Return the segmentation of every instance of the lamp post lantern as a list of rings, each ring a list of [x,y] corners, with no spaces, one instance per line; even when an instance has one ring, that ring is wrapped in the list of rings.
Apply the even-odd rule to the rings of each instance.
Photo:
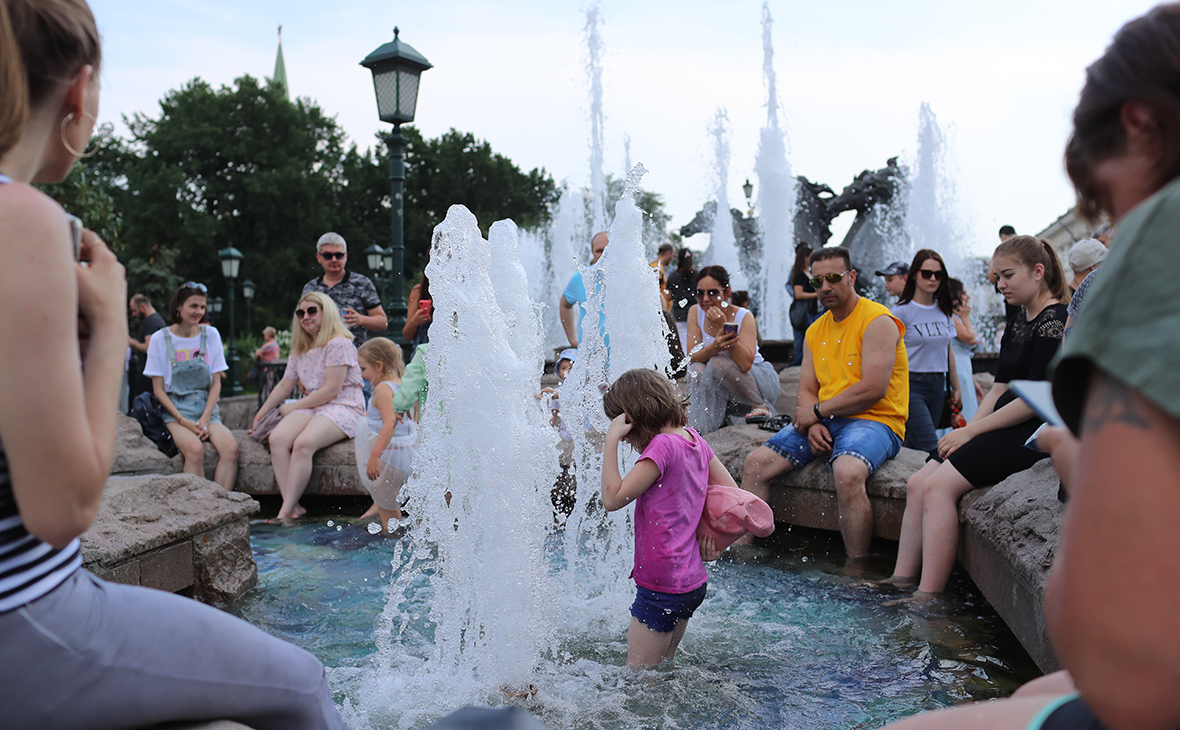
[[[226,360],[228,368],[225,390],[229,396],[242,395],[243,389],[238,380],[238,357],[236,352],[234,322],[235,286],[239,273],[243,254],[231,245],[218,252],[222,268],[222,272],[228,283],[228,344],[226,348]]]
[[[752,217],[754,213],[754,209],[752,201],[753,186],[748,177],[742,187],[745,198],[746,198],[748,210],[748,216]]]
[[[365,249],[366,259],[367,264],[373,275],[373,278],[379,290],[379,294],[384,301],[389,294],[389,278],[385,272],[384,261],[384,257],[388,254],[390,254],[389,250],[384,248],[376,243],[374,243]]]
[[[400,125],[414,121],[421,72],[433,67],[424,57],[409,45],[399,40],[399,29],[394,27],[394,40],[383,45],[368,55],[360,64],[371,70],[380,120],[394,124],[393,132],[385,139],[391,152],[390,169],[392,224],[392,241],[387,272],[390,276],[390,326],[393,341],[405,345],[401,332],[404,325],[407,309],[404,294],[404,243],[403,238],[404,210],[403,189],[405,177],[404,164],[404,150],[406,139],[401,135]]]
[[[248,336],[253,334],[251,323],[252,303],[255,293],[255,284],[249,279],[243,281],[242,286],[243,294],[246,304],[246,327]]]

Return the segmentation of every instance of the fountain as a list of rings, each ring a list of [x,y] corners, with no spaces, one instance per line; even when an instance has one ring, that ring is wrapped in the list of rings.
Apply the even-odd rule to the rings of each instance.
[[[702,265],[722,265],[730,275],[731,289],[736,290],[749,289],[750,274],[743,270],[739,260],[733,225],[726,215],[718,214],[713,219],[710,244],[702,256]],[[719,107],[709,128],[709,133],[712,138],[715,156],[715,166],[717,206],[718,211],[730,211],[727,190],[730,155],[729,148],[729,121],[725,110]]]
[[[761,305],[759,312],[759,332],[764,339],[789,339],[793,336],[789,318],[789,309],[794,297],[786,290],[794,260],[794,227],[791,214],[795,209],[794,181],[786,155],[785,132],[779,127],[777,85],[773,64],[772,21],[768,4],[764,3],[762,10],[764,63],[763,72],[767,88],[767,124],[762,128],[755,170],[760,182],[758,200],[761,234],[761,275],[752,295]]]

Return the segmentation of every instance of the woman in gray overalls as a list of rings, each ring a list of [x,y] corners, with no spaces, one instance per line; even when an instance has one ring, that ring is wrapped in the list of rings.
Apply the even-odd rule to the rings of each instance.
[[[174,295],[168,307],[174,324],[154,334],[150,340],[144,374],[152,377],[154,393],[162,408],[162,415],[176,445],[184,456],[184,472],[203,476],[204,441],[211,441],[220,455],[213,480],[232,492],[237,472],[238,445],[231,432],[220,421],[218,403],[221,386],[221,373],[228,369],[220,336],[215,327],[200,324],[205,315],[207,289],[202,283],[186,282]]]

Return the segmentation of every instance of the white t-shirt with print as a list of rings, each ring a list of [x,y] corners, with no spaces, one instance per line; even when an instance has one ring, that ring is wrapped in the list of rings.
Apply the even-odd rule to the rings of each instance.
[[[222,342],[219,333],[213,326],[204,325],[207,333],[206,342],[208,353],[200,352],[200,333],[192,337],[182,338],[167,328],[173,346],[177,354],[177,361],[182,362],[197,357],[205,358],[212,373],[228,371]],[[165,392],[171,392],[171,353],[168,349],[163,329],[151,336],[148,347],[147,360],[144,369],[144,375],[150,377],[156,376],[164,377]]]

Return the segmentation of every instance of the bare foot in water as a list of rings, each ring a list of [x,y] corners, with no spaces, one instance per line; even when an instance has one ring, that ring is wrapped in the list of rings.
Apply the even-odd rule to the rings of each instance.
[[[898,576],[893,576],[883,580],[866,580],[861,584],[867,587],[879,589],[907,589],[916,587],[918,583],[917,579],[912,577]]]
[[[359,520],[364,521],[378,519],[380,515],[378,508],[375,502],[359,517]]]
[[[884,606],[900,606],[914,608],[921,608],[927,606],[941,598],[942,594],[919,591],[915,591],[911,596],[885,601],[881,604]]]

